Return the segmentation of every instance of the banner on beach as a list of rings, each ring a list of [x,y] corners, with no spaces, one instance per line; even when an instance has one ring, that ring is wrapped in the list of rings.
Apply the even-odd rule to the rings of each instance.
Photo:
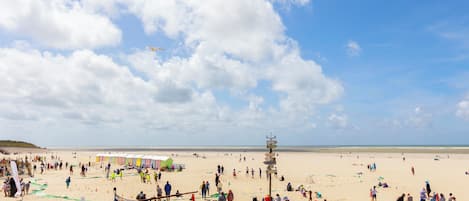
[[[15,197],[17,197],[21,196],[21,192],[22,192],[20,183],[18,173],[17,165],[15,161],[10,161],[10,163],[12,174],[13,179],[14,179],[17,190],[16,195],[15,193]]]
[[[117,195],[115,195],[115,201],[134,201],[136,200],[127,199],[121,196]]]

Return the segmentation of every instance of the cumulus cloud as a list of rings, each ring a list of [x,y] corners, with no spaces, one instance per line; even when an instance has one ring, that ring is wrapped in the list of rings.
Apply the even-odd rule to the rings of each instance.
[[[469,120],[469,97],[464,100],[460,101],[457,105],[457,109],[456,114],[457,116],[466,120]]]
[[[287,111],[299,111],[307,113],[314,109],[314,105],[328,103],[339,98],[343,92],[343,88],[339,81],[327,77],[323,74],[321,66],[313,61],[301,59],[299,51],[294,42],[284,34],[284,28],[280,18],[268,1],[231,1],[225,2],[209,1],[202,4],[195,2],[165,1],[164,5],[158,2],[139,2],[129,1],[128,10],[140,18],[148,33],[152,33],[159,30],[171,37],[181,36],[185,45],[192,50],[191,56],[187,58],[174,57],[166,61],[160,61],[148,54],[136,53],[130,60],[134,67],[151,76],[156,76],[160,79],[171,79],[183,84],[195,83],[198,88],[209,89],[230,89],[243,90],[255,87],[258,80],[263,79],[272,80],[272,90],[287,94],[281,101],[281,108]],[[144,64],[152,65],[147,69]],[[163,10],[160,12],[153,12],[156,10]]]
[[[0,106],[21,106],[24,110],[12,111],[27,118],[34,118],[36,113],[25,114],[20,111],[37,111],[39,122],[43,116],[61,122],[81,122],[88,125],[105,124],[118,124],[161,130],[176,130],[180,132],[200,131],[220,128],[253,129],[302,127],[313,128],[317,125],[307,121],[319,105],[328,104],[340,98],[344,90],[340,81],[326,76],[318,63],[301,57],[301,53],[295,41],[287,36],[280,17],[273,7],[272,2],[263,0],[211,1],[141,1],[119,0],[96,3],[85,1],[66,3],[60,0],[48,2],[30,2],[24,7],[38,9],[51,9],[51,13],[68,19],[74,26],[63,25],[61,21],[41,12],[37,27],[52,34],[47,36],[42,33],[28,32],[30,37],[48,47],[73,50],[68,54],[21,48],[21,43],[12,48],[0,48],[0,84]],[[74,50],[76,48],[93,48],[117,44],[120,39],[120,32],[111,21],[115,16],[124,17],[129,14],[135,15],[141,22],[146,34],[161,33],[178,42],[188,51],[161,59],[152,52],[136,49],[116,60],[104,54],[99,54],[91,50]],[[36,15],[28,9],[21,20],[11,20],[8,14],[0,14],[0,27],[11,32],[24,32],[27,24],[24,20]],[[263,108],[265,96],[253,92],[261,80],[268,81],[270,89],[280,98],[271,108]],[[247,103],[244,107],[236,108],[220,103],[212,91],[226,91]],[[348,126],[347,115],[335,114],[328,118],[336,128]],[[113,26],[117,31],[110,37],[103,39],[100,32],[112,32]],[[100,27],[81,29],[82,23]],[[45,24],[41,21],[46,19],[55,23]],[[59,32],[57,27],[63,27]]]
[[[36,42],[46,47],[62,49],[89,48],[93,48],[117,45],[121,40],[121,31],[111,21],[107,16],[85,9],[79,1],[54,0],[49,1],[20,0],[22,1],[0,1],[0,28],[8,32],[28,37],[32,39]]]
[[[356,41],[351,40],[349,41],[348,42],[346,46],[346,50],[347,54],[348,55],[352,57],[358,56],[360,55],[362,50],[360,46]]]

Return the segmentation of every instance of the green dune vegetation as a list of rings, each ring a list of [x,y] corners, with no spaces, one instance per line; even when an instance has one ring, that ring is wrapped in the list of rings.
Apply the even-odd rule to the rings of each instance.
[[[0,147],[13,147],[30,148],[41,148],[31,143],[20,141],[4,140],[0,140]]]
[[[20,141],[4,140],[0,140],[0,153],[9,153],[4,149],[1,148],[30,148],[41,149],[41,147],[39,147],[31,143]]]

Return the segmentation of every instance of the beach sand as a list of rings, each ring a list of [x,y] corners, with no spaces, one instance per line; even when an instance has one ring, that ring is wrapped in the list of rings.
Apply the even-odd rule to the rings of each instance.
[[[319,191],[329,201],[363,201],[370,200],[369,189],[374,185],[378,185],[378,178],[382,177],[391,187],[386,189],[378,188],[378,200],[394,201],[403,193],[411,193],[416,201],[427,179],[430,183],[433,191],[444,193],[447,197],[451,191],[460,200],[469,200],[469,176],[464,174],[469,168],[469,155],[457,153],[444,154],[430,153],[386,153],[386,151],[345,153],[339,149],[334,152],[330,151],[326,153],[308,152],[280,152],[277,160],[278,178],[272,177],[272,189],[273,195],[287,196],[292,200],[308,200],[296,192],[286,192],[286,183],[291,182],[294,188],[301,184],[314,192]],[[230,189],[234,192],[235,200],[250,201],[254,195],[260,198],[268,193],[268,183],[265,173],[259,178],[259,168],[265,169],[263,152],[212,152],[197,151],[198,154],[207,158],[197,158],[193,156],[193,151],[180,151],[175,152],[165,151],[125,152],[140,154],[173,156],[174,163],[185,164],[186,169],[181,172],[162,172],[162,180],[158,182],[163,189],[164,182],[168,181],[172,184],[173,192],[177,190],[181,192],[198,191],[203,180],[211,182],[211,193],[215,192],[215,185],[214,181],[217,165],[224,165],[225,173],[221,177],[224,192]],[[116,187],[118,194],[127,198],[134,199],[139,192],[144,191],[149,196],[156,195],[155,184],[152,179],[152,184],[142,184],[134,169],[125,171],[124,178],[115,182],[105,179],[104,169],[100,168],[100,164],[95,163],[95,154],[104,152],[76,150],[49,150],[48,157],[52,154],[58,156],[63,160],[75,165],[80,162],[93,164],[88,173],[87,177],[80,177],[79,168],[75,167],[70,189],[66,189],[65,180],[69,173],[68,169],[58,170],[48,170],[42,175],[37,172],[34,179],[39,183],[48,183],[47,189],[38,195],[26,195],[23,200],[64,200],[62,199],[44,197],[40,195],[65,196],[78,200],[83,196],[85,200],[96,201],[113,200],[113,188]],[[245,174],[246,167],[255,169],[255,179]],[[369,172],[366,165],[374,162],[377,166],[377,171]],[[414,177],[411,173],[411,166],[415,167],[416,173]],[[240,155],[247,158],[247,162],[239,161]],[[0,200],[19,200],[11,198],[4,198],[2,193]],[[237,172],[237,178],[231,176],[234,168]],[[22,155],[12,156],[4,156],[0,155],[0,159],[6,157],[14,158]],[[286,179],[282,182],[278,179],[282,174]],[[186,196],[180,200],[188,200],[191,196]],[[202,200],[198,193],[195,200]],[[117,165],[113,164],[111,169],[116,169]],[[30,189],[36,189],[39,187],[34,185]],[[439,154],[439,160],[433,160]],[[74,159],[73,151],[77,153]],[[401,160],[404,155],[406,160]],[[32,180],[25,177],[26,181]]]

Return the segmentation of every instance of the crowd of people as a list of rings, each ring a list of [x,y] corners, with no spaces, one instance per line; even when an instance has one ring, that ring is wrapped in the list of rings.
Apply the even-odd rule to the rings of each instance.
[[[425,181],[425,185],[422,189],[419,194],[419,201],[456,201],[456,197],[451,193],[449,193],[449,197],[445,197],[444,193],[438,193],[434,191],[432,191],[429,181]],[[414,200],[413,196],[409,193],[406,194],[404,193],[397,198],[397,201],[414,201]],[[376,201],[377,199],[377,191],[376,186],[373,186],[370,190],[370,196],[372,201]]]

